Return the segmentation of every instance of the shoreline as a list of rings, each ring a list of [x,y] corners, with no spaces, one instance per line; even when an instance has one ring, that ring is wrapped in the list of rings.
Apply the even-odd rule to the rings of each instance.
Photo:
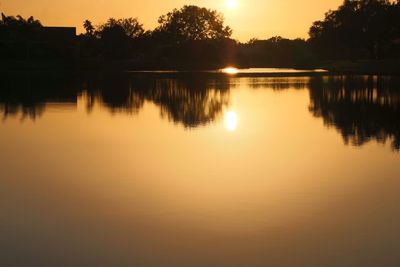
[[[207,68],[182,68],[161,66],[157,67],[151,66],[144,66],[147,64],[140,64],[127,60],[114,61],[98,60],[79,60],[70,62],[54,60],[45,61],[41,60],[33,61],[6,61],[0,68],[1,72],[22,72],[26,71],[41,72],[93,72],[123,72],[155,74],[167,74],[200,73],[212,75],[228,75],[234,77],[262,77],[297,76],[312,75],[310,76],[331,75],[391,75],[396,76],[400,75],[400,60],[396,59],[392,60],[333,61],[327,61],[307,66],[282,66],[248,67],[238,66],[238,73],[225,73],[219,70],[224,68],[220,66],[215,66]],[[282,71],[276,71],[282,68]],[[264,73],[262,69],[266,70]]]

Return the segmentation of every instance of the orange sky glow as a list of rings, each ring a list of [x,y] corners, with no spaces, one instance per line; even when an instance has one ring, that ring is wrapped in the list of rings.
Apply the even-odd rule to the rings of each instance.
[[[174,8],[179,8],[185,5],[191,4],[218,10],[225,16],[226,24],[234,28],[233,38],[243,41],[247,41],[251,38],[265,39],[277,35],[289,38],[307,38],[309,28],[312,22],[323,18],[325,11],[337,8],[343,0],[326,0],[322,1],[310,0],[162,0],[148,0],[144,1],[126,0],[70,0],[66,1],[42,0],[1,0],[0,5],[0,11],[8,15],[17,15],[28,16],[32,15],[40,20],[45,26],[74,26],[78,28],[78,32],[82,32],[82,22],[86,19],[91,20],[95,25],[105,21],[110,17],[118,18],[129,17],[138,17],[146,29],[153,29],[157,24],[157,20],[159,16],[166,13]]]

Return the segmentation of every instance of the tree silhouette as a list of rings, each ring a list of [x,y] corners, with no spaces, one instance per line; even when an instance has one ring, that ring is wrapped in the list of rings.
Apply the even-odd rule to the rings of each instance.
[[[85,20],[83,26],[86,32],[86,34],[85,35],[89,37],[93,36],[95,32],[95,27],[93,25],[91,21],[87,20]]]
[[[224,21],[223,16],[219,13],[217,11],[190,5],[187,5],[180,9],[176,9],[160,17],[158,21],[160,25],[156,28],[155,33],[165,37],[172,41],[178,43],[186,41],[213,40],[217,39],[230,38],[232,31],[229,26],[224,26]]]
[[[96,26],[89,20],[84,21],[83,26],[86,32],[78,37],[79,49],[75,49],[73,43],[69,48],[59,50],[58,55],[74,50],[72,58],[71,65],[79,62],[83,68],[97,69],[107,65],[107,68],[139,70],[160,69],[179,69],[183,70],[206,69],[217,69],[232,65],[239,67],[268,67],[323,68],[327,59],[339,60],[348,59],[355,61],[359,59],[380,59],[389,58],[394,59],[400,57],[400,2],[388,0],[344,0],[343,4],[336,10],[327,11],[323,20],[314,22],[309,31],[309,40],[298,39],[290,40],[279,36],[264,40],[253,39],[246,43],[240,43],[230,38],[232,34],[231,28],[224,25],[224,17],[216,11],[192,5],[186,5],[179,9],[175,9],[159,18],[159,25],[152,31],[145,31],[138,19],[133,17],[120,19],[110,18],[107,22]],[[48,33],[60,31],[60,29],[40,29],[42,23],[32,17],[25,19],[20,16],[15,17],[2,15],[0,22],[0,39],[5,42],[0,42],[0,58],[10,59],[42,58],[54,54],[50,45],[42,45],[57,38]],[[379,72],[396,72],[396,61],[381,61],[383,67]],[[355,65],[359,67],[360,71],[379,68],[374,64],[367,62]],[[333,68],[341,69],[341,64],[327,62]],[[76,61],[78,50],[81,61]]]
[[[32,34],[37,30],[43,26],[40,21],[33,18],[32,16],[27,19],[25,19],[19,15],[15,17],[13,16],[7,16],[1,12],[0,29],[0,39],[17,40],[28,40],[32,38]]]
[[[84,20],[83,27],[87,30],[85,34],[80,36],[81,55],[85,57],[96,57],[101,55],[109,59],[130,59],[134,53],[139,39],[144,35],[143,25],[139,23],[138,19],[134,18],[128,18],[118,19],[110,18],[107,22],[94,27],[90,20]]]
[[[0,22],[0,25],[3,26],[18,28],[19,27],[30,27],[34,28],[41,27],[42,25],[40,21],[35,19],[31,16],[27,19],[25,19],[21,16],[19,15],[15,17],[11,16],[7,16],[3,13],[1,13],[1,16],[2,18]]]
[[[311,64],[315,61],[314,56],[309,47],[309,44],[303,39],[290,40],[277,36],[266,40],[251,39],[248,43],[239,45],[239,52],[238,60],[241,65],[256,67],[282,67],[305,66]]]
[[[123,28],[119,25],[115,24],[105,27],[100,33],[100,37],[103,47],[103,52],[105,56],[116,59],[120,59],[129,58],[130,50],[130,39]]]
[[[143,24],[139,23],[139,22],[137,18],[128,18],[118,19],[110,18],[107,22],[97,27],[96,32],[100,35],[105,31],[111,28],[113,28],[120,27],[124,32],[127,36],[133,39],[140,37],[144,32]]]
[[[395,11],[396,5],[388,0],[345,0],[343,4],[336,10],[327,12],[323,21],[318,21],[314,22],[309,31],[310,41],[317,51],[325,57],[338,58],[338,57],[347,58],[359,58],[366,54],[372,59],[383,58],[385,49],[395,37],[396,25],[398,18]]]

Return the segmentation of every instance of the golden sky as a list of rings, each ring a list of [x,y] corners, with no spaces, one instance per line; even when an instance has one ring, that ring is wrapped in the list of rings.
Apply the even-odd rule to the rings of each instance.
[[[129,0],[68,0],[64,1],[46,0],[0,0],[0,10],[8,15],[12,15],[33,16],[41,20],[45,26],[77,26],[78,32],[82,32],[82,23],[86,18],[97,24],[105,21],[110,17],[120,18],[125,17],[138,17],[147,30],[155,27],[159,16],[166,13],[176,7],[181,7],[187,3],[219,10],[225,17],[226,23],[234,29],[233,37],[241,41],[246,41],[253,37],[263,39],[278,35],[290,38],[302,37],[306,39],[309,27],[313,21],[322,19],[326,11],[337,8],[344,0],[147,0],[143,1]],[[228,4],[233,1],[238,3],[233,7]]]

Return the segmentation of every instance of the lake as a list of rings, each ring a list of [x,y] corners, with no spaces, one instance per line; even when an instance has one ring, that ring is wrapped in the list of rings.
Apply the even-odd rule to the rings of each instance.
[[[271,266],[292,267],[400,266],[400,230],[400,77],[382,76],[336,76],[318,72],[309,74],[277,75],[233,75],[218,73],[95,73],[73,74],[45,73],[19,73],[0,76],[0,266],[85,266],[202,267],[206,266],[231,267]]]

